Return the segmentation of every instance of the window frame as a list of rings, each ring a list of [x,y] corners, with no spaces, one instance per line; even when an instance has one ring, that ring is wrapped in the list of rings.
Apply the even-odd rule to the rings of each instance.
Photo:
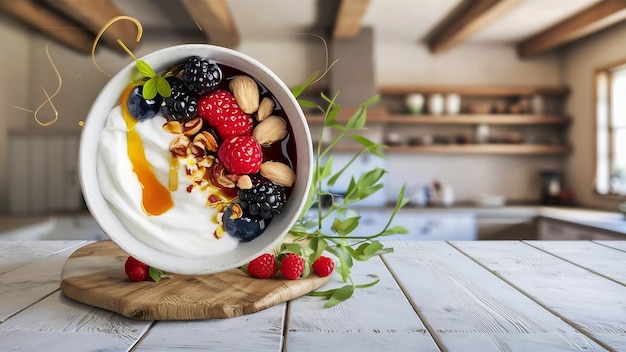
[[[593,109],[593,162],[593,193],[598,197],[609,200],[626,200],[626,194],[618,194],[609,192],[605,193],[598,192],[598,165],[599,155],[598,146],[599,140],[598,136],[599,130],[599,123],[598,125],[600,100],[599,91],[599,84],[600,76],[606,75],[605,89],[606,91],[606,99],[604,103],[606,103],[607,125],[607,154],[609,173],[611,172],[611,167],[613,160],[613,142],[614,130],[612,122],[612,83],[614,72],[619,69],[626,71],[626,59],[621,60],[595,69],[592,77],[593,91],[592,107]],[[608,181],[610,185],[610,176]]]

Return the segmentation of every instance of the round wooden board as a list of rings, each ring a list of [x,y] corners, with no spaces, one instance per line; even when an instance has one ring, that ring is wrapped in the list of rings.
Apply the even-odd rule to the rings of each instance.
[[[157,283],[152,281],[132,282],[125,275],[124,264],[128,255],[111,241],[102,241],[87,245],[75,251],[65,263],[62,273],[61,290],[65,296],[83,303],[116,312],[128,318],[139,320],[181,320],[225,318],[253,313],[306,294],[318,288],[327,282],[328,278],[321,278],[313,274],[304,279],[292,280],[281,279],[279,275],[272,279],[257,279],[248,276],[239,269],[234,269],[216,274],[195,276],[170,274],[168,278]]]

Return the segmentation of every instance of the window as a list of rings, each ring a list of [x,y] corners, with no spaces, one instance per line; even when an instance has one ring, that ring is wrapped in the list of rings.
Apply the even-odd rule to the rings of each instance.
[[[595,76],[596,92],[596,162],[595,189],[599,194],[606,195],[626,196],[626,63],[597,71]]]

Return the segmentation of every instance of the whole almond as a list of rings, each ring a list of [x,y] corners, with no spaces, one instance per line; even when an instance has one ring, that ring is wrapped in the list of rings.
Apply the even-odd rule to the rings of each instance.
[[[239,75],[230,80],[229,87],[236,100],[238,105],[242,111],[248,114],[251,114],[257,111],[259,104],[260,96],[258,87],[256,81],[250,77],[245,75]]]
[[[256,115],[256,119],[259,123],[260,122],[264,120],[269,116],[270,116],[274,108],[274,101],[269,97],[264,97],[261,101],[258,108]]]
[[[287,128],[286,123],[282,118],[278,116],[273,115],[268,117],[258,124],[253,130],[252,134],[259,144],[264,145],[270,145],[275,142],[282,140],[286,136],[287,132]]]
[[[283,163],[274,161],[267,161],[262,163],[260,167],[260,171],[261,175],[278,185],[287,187],[291,187],[295,182],[296,176],[293,170],[287,165]]]

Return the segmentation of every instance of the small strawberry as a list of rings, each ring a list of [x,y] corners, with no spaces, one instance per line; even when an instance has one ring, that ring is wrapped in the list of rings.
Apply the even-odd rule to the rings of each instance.
[[[291,280],[295,280],[299,278],[302,274],[304,270],[304,262],[303,258],[298,255],[294,253],[287,253],[285,257],[282,259],[280,271],[284,278]]]
[[[272,254],[266,253],[252,260],[248,265],[247,270],[249,275],[258,278],[264,279],[273,277],[277,272],[277,268],[276,257]]]
[[[262,149],[261,145],[251,136],[246,135],[242,136],[235,136],[226,140],[219,146],[218,153],[218,158],[226,170],[233,174],[253,174],[258,172],[263,158]]]
[[[234,97],[230,92],[223,90],[218,90],[201,97],[198,102],[198,116],[203,118],[216,129],[220,137],[225,140],[233,136],[242,135],[250,135],[253,128],[253,120],[251,115],[244,113],[238,105]]]
[[[129,256],[125,263],[125,270],[126,274],[130,280],[135,282],[144,281],[149,278],[149,266],[146,264],[138,260],[131,256]]]
[[[323,277],[329,276],[332,272],[334,268],[334,263],[332,259],[328,257],[324,256],[321,256],[313,262],[312,267],[313,270],[318,276]]]

